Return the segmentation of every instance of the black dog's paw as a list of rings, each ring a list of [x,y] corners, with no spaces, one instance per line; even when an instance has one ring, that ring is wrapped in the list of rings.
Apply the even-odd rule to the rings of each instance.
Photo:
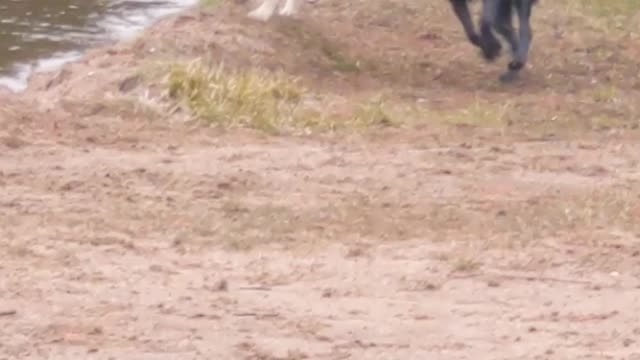
[[[493,61],[499,57],[502,49],[501,43],[494,38],[489,38],[485,40],[482,44],[481,49],[482,49],[483,57],[489,62]]]
[[[510,70],[500,75],[499,80],[501,83],[505,83],[505,84],[513,82],[519,78],[519,71]]]
[[[475,46],[479,48],[482,48],[482,44],[480,36],[474,34],[474,35],[469,36],[469,41]]]
[[[524,63],[520,61],[516,60],[512,60],[508,65],[509,70],[514,71],[518,71],[520,70],[524,67]]]

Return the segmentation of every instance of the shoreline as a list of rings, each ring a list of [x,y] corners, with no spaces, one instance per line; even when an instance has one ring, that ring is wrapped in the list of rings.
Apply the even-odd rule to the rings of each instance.
[[[175,16],[199,6],[199,0],[181,0],[171,5],[148,9],[136,9],[124,14],[104,16],[100,21],[105,32],[98,41],[98,45],[80,46],[75,49],[64,51],[57,51],[46,57],[34,59],[26,63],[15,63],[11,66],[16,70],[12,70],[10,75],[0,77],[0,87],[2,92],[7,90],[18,95],[26,91],[31,78],[35,75],[58,71],[66,64],[77,61],[81,61],[83,57],[93,50],[115,46],[119,43],[136,37],[166,17]]]

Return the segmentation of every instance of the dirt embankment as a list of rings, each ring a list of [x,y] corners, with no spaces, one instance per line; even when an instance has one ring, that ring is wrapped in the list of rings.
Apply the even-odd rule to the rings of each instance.
[[[534,14],[535,40],[530,66],[522,82],[506,87],[494,83],[504,64],[486,65],[466,42],[445,1],[366,0],[354,1],[326,0],[303,4],[305,14],[264,24],[244,18],[250,5],[230,2],[166,18],[136,38],[90,53],[56,72],[34,76],[26,93],[0,95],[0,260],[0,358],[17,359],[549,359],[638,359],[639,316],[635,310],[640,292],[640,146],[638,140],[640,86],[637,17],[617,17],[623,28],[578,6],[543,1]],[[174,65],[200,57],[227,66],[228,72],[200,71]],[[297,81],[270,79],[278,70]]]

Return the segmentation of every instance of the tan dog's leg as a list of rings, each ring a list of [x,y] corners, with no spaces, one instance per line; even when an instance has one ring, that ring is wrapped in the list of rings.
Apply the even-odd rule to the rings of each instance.
[[[280,15],[285,16],[292,16],[296,14],[297,12],[298,7],[299,3],[299,0],[286,0],[286,2],[284,6],[280,11]]]
[[[251,18],[262,21],[268,21],[273,14],[278,4],[279,0],[264,0],[261,6],[250,12],[248,15]]]

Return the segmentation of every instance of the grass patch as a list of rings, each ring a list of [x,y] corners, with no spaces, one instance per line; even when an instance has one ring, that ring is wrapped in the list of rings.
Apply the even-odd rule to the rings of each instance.
[[[588,11],[589,14],[599,17],[617,17],[630,18],[640,11],[640,2],[636,0],[577,0],[578,4],[583,8]]]
[[[510,112],[512,104],[508,102],[504,104],[496,105],[477,99],[471,105],[471,106],[442,114],[442,119],[445,124],[490,127],[505,127],[511,123]]]
[[[383,96],[379,95],[371,98],[367,101],[359,106],[356,110],[352,120],[357,125],[361,127],[380,126],[390,126],[399,124],[399,120],[392,114],[392,111]]]
[[[584,14],[594,20],[590,25],[596,25],[601,31],[608,32],[614,29],[622,30],[624,32],[637,32],[637,24],[634,24],[635,20],[640,12],[640,1],[634,0],[572,0],[567,2],[568,8],[570,12],[576,12]]]
[[[568,195],[562,198],[554,198],[546,197],[529,200],[523,203],[513,203],[499,211],[492,222],[493,226],[491,232],[500,232],[513,235],[513,240],[518,240],[525,243],[548,237],[555,237],[569,234],[580,238],[587,243],[594,241],[600,235],[618,232],[625,233],[637,233],[640,229],[636,220],[638,212],[637,199],[630,195],[633,191],[605,189],[589,191],[579,194]]]
[[[200,59],[187,63],[173,63],[164,68],[164,88],[175,106],[186,111],[193,118],[207,125],[228,128],[241,127],[254,129],[273,134],[299,132],[337,131],[347,129],[361,130],[374,128],[399,127],[411,128],[427,124],[445,126],[469,126],[518,133],[525,132],[531,135],[551,133],[561,136],[606,128],[631,128],[637,124],[627,98],[617,85],[605,84],[599,85],[562,100],[554,99],[544,106],[515,97],[510,99],[488,99],[478,96],[466,105],[453,109],[440,109],[432,107],[427,103],[418,103],[377,92],[372,96],[345,97],[337,94],[310,92],[299,79],[284,72],[275,72],[257,68],[232,68],[219,64],[208,64]],[[580,108],[573,109],[579,102]]]
[[[471,257],[458,257],[452,260],[452,265],[454,272],[473,272],[481,267],[481,263],[475,259]]]
[[[617,98],[618,94],[618,90],[615,86],[611,85],[601,85],[593,89],[592,98],[594,102],[601,103],[614,103]]]
[[[239,69],[228,68],[222,64],[210,65],[199,59],[188,63],[171,64],[164,80],[164,87],[177,108],[187,110],[196,119],[206,124],[225,128],[242,127],[251,128],[271,133],[278,133],[296,130],[336,130],[348,128],[361,128],[396,126],[400,123],[388,102],[381,95],[372,97],[363,102],[342,100],[340,105],[331,103],[336,98],[309,93],[299,80],[283,72],[271,72],[257,68]]]
[[[296,80],[283,73],[271,73],[257,69],[239,70],[227,68],[222,64],[210,67],[199,59],[190,63],[172,65],[165,82],[170,97],[185,105],[198,119],[210,124],[228,127],[243,126],[270,131],[303,121],[298,111],[305,90]]]
[[[360,61],[351,58],[343,54],[337,46],[333,44],[328,41],[323,41],[321,45],[321,50],[324,55],[332,62],[332,66],[334,70],[341,72],[348,73],[355,73],[360,72],[361,68]]]

